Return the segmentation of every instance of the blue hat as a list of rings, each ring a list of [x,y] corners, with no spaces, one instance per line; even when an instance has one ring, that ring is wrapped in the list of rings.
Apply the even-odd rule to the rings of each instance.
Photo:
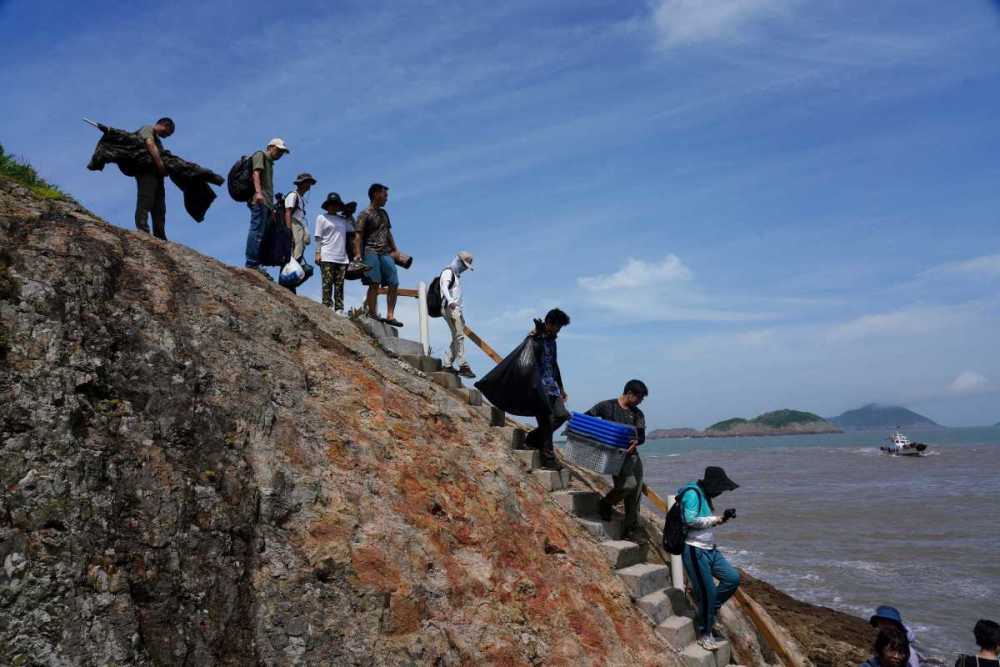
[[[900,612],[896,608],[889,606],[879,606],[869,621],[872,626],[876,625],[877,620],[882,619],[897,623],[902,629],[903,623]]]

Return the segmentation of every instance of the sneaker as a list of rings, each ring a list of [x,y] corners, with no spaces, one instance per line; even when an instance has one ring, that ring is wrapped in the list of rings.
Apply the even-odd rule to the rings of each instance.
[[[394,318],[385,318],[381,320],[386,324],[398,328],[403,327],[403,323],[398,320]]]
[[[334,310],[333,313],[334,316],[340,318],[346,318],[348,317],[343,310]]]
[[[476,375],[471,369],[468,365],[464,365],[458,370],[458,374],[463,377],[471,379],[476,377]]]
[[[697,642],[700,647],[708,651],[714,652],[719,650],[720,646],[714,637],[710,634],[706,634],[699,638]]]
[[[603,521],[607,522],[611,520],[613,515],[613,508],[611,504],[602,497],[599,501],[599,505],[598,510],[600,516]]]

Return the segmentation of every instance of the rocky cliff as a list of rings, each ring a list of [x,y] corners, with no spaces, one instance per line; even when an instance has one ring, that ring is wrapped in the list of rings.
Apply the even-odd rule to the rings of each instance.
[[[70,201],[39,201],[25,189],[0,178],[0,563],[0,663],[19,665],[536,664],[609,665],[678,664],[634,606],[592,539],[519,470],[509,448],[509,433],[491,428],[481,414],[379,349],[351,323],[244,270],[232,268],[180,246],[108,225]]]

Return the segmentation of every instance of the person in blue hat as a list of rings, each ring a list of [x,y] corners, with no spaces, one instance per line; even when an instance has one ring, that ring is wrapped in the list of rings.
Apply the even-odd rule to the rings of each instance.
[[[872,649],[872,656],[859,667],[905,667],[909,658],[913,652],[904,630],[892,622],[879,630]]]
[[[908,662],[909,667],[920,667],[920,661],[915,648],[915,637],[913,632],[904,624],[900,613],[896,608],[889,606],[878,606],[874,614],[870,619],[870,624],[877,629],[893,628],[901,630],[906,636],[910,647]]]

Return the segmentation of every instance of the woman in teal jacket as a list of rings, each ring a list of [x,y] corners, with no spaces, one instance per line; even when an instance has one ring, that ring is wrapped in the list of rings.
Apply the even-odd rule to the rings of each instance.
[[[720,647],[713,631],[716,615],[723,604],[736,592],[740,582],[739,574],[715,546],[713,527],[735,518],[735,509],[726,509],[722,516],[715,516],[712,500],[722,493],[736,489],[738,485],[730,479],[722,468],[711,466],[706,468],[703,479],[692,482],[678,490],[678,497],[682,505],[684,522],[687,532],[683,554],[683,563],[699,606],[699,645],[712,652]],[[716,586],[715,579],[720,581]]]

